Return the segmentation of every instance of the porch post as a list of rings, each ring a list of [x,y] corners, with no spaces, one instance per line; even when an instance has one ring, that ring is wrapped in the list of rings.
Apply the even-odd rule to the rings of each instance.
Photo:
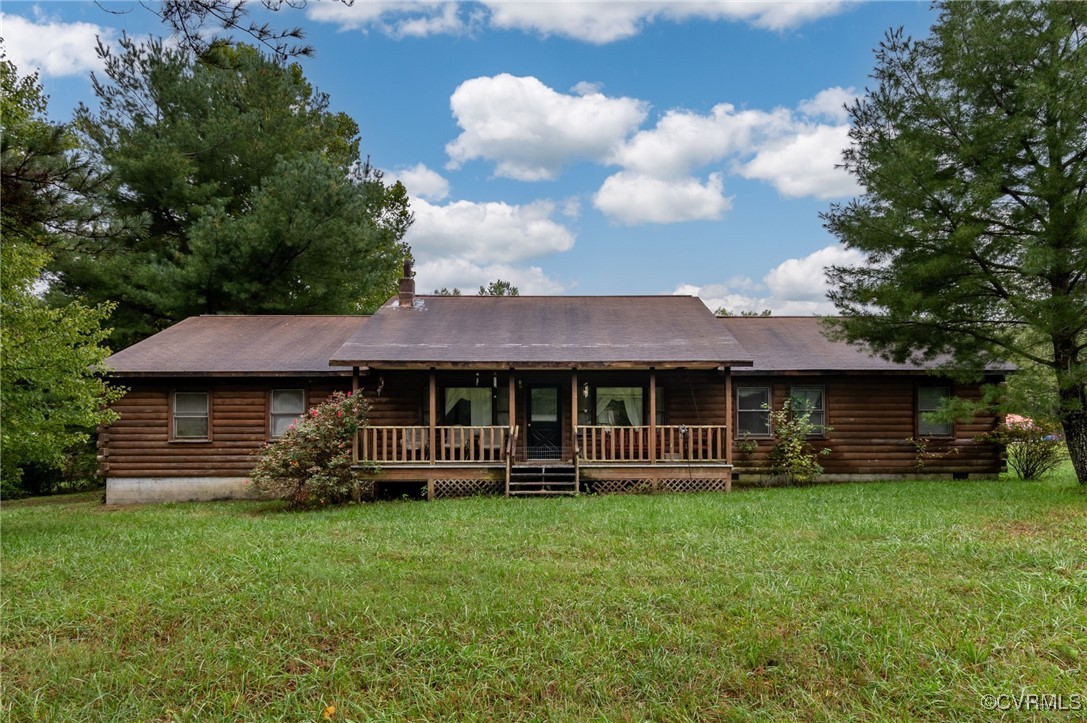
[[[733,452],[732,448],[733,430],[732,399],[732,389],[731,368],[725,368],[725,403],[724,407],[725,411],[725,460],[726,464],[732,465]]]
[[[577,435],[578,413],[578,385],[577,368],[571,369],[571,405],[570,409],[571,419],[571,447],[572,461],[577,457]]]
[[[656,433],[657,429],[656,424],[657,411],[656,406],[656,383],[655,368],[650,368],[649,379],[649,459],[651,464],[657,463],[656,440]]]
[[[515,370],[511,367],[509,371],[508,385],[509,387],[509,413],[510,417],[509,421],[511,437],[517,425],[516,392]],[[510,446],[511,458],[514,451],[514,446]]]
[[[352,460],[354,464],[358,464],[360,460],[360,436],[365,432],[361,429],[354,435],[352,451]],[[360,386],[360,370],[358,366],[353,366],[352,371],[352,397],[358,394]]]
[[[437,400],[436,381],[436,373],[432,368],[429,375],[429,458],[431,466],[435,463],[437,453],[436,442],[437,444],[436,433]]]

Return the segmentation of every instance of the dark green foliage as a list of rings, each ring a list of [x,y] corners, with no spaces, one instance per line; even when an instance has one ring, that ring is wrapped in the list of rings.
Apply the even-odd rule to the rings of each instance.
[[[485,286],[479,286],[478,296],[519,296],[519,289],[510,282],[498,279]]]
[[[85,442],[92,427],[113,418],[102,403],[119,396],[119,390],[109,388],[94,370],[110,353],[102,344],[109,330],[103,328],[112,308],[110,304],[88,305],[75,300],[59,308],[49,308],[36,290],[51,252],[65,245],[73,247],[100,236],[96,211],[83,200],[83,194],[98,182],[82,160],[73,151],[73,139],[66,127],[50,123],[45,117],[45,97],[35,74],[20,78],[12,62],[0,59],[0,101],[3,115],[0,268],[0,471],[3,497],[18,495],[24,468],[34,464],[44,476],[66,464],[68,448]]]
[[[938,5],[940,15],[931,37],[916,41],[892,30],[878,49],[874,88],[851,108],[853,145],[845,152],[845,165],[866,191],[862,196],[825,214],[826,226],[848,247],[865,252],[866,262],[856,267],[837,267],[828,272],[834,287],[831,297],[846,316],[837,326],[847,339],[868,341],[877,351],[897,360],[946,358],[949,370],[980,369],[999,358],[1020,362],[1051,374],[1057,415],[1063,425],[1079,481],[1087,484],[1087,225],[1087,3],[949,2]]]
[[[199,57],[154,41],[141,45],[126,37],[118,55],[103,49],[106,77],[93,80],[100,109],[79,108],[75,118],[83,140],[112,179],[101,201],[113,220],[138,225],[139,230],[108,241],[89,253],[67,253],[57,262],[56,298],[82,294],[96,300],[116,300],[115,339],[126,345],[188,316],[211,313],[351,313],[372,309],[394,293],[400,264],[408,251],[400,240],[411,221],[406,192],[399,183],[387,188],[378,173],[359,157],[358,126],[346,115],[329,111],[329,97],[312,89],[297,65],[279,65],[248,46],[215,44]]]
[[[519,296],[519,289],[510,282],[499,279],[496,279],[488,284],[479,286],[478,296]],[[462,292],[459,288],[455,287],[451,289],[444,287],[433,291],[433,295],[450,296],[461,296]]]

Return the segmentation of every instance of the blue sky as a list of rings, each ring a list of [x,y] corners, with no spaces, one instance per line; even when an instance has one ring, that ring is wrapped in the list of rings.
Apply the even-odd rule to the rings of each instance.
[[[687,293],[699,295],[711,308],[772,309],[778,314],[826,313],[824,265],[859,261],[820,226],[819,211],[858,192],[850,177],[834,167],[848,138],[842,104],[865,90],[874,61],[872,51],[888,28],[901,25],[914,36],[925,35],[935,16],[926,2],[536,2],[532,3],[358,2],[352,7],[326,1],[267,15],[273,26],[300,24],[317,56],[300,61],[308,78],[360,124],[364,154],[408,187],[417,219],[407,238],[414,250],[420,291],[455,285],[468,290],[497,277],[512,281],[525,293],[628,294]],[[8,2],[3,4],[2,33],[8,55],[23,72],[38,67],[54,119],[67,120],[78,102],[94,103],[88,73],[98,67],[93,38],[114,41],[122,30],[137,36],[165,33],[154,17],[137,4],[77,2]]]

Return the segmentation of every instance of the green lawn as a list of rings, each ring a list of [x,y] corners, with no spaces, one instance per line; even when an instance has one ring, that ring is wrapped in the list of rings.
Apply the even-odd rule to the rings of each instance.
[[[1062,694],[1066,706],[1087,688],[1087,497],[1068,473],[1046,482],[898,482],[754,490],[724,494],[382,503],[291,514],[267,503],[215,503],[106,508],[92,494],[6,503],[2,510],[2,706],[11,720],[319,719],[327,706],[336,705],[334,720],[481,718],[555,720],[982,719],[986,695]]]

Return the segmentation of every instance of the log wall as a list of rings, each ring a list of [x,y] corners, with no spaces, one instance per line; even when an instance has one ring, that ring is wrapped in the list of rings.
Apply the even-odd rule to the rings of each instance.
[[[954,396],[978,400],[981,394],[979,386],[941,382],[932,377],[874,376],[841,376],[816,377],[769,377],[735,376],[733,386],[770,386],[774,409],[779,409],[787,397],[791,386],[823,386],[827,425],[832,428],[826,436],[810,439],[812,447],[831,449],[830,454],[818,458],[826,475],[876,475],[956,474],[995,475],[1004,470],[1004,459],[999,445],[976,441],[977,436],[993,430],[998,420],[991,414],[978,415],[968,422],[955,423],[951,437],[935,437],[924,440],[924,450],[918,447],[916,391],[919,386],[948,386]],[[759,447],[754,453],[742,453],[734,435],[734,465],[736,473],[767,474],[770,470],[769,455],[775,439],[752,439]]]
[[[269,439],[269,406],[271,389],[306,389],[309,406],[319,404],[334,390],[350,390],[350,378],[209,379],[203,380],[151,380],[127,379],[120,383],[130,391],[112,406],[121,419],[99,430],[99,475],[113,478],[198,477],[245,477],[250,473],[260,449]],[[170,394],[175,391],[209,392],[210,396],[210,439],[206,441],[170,441]]]

